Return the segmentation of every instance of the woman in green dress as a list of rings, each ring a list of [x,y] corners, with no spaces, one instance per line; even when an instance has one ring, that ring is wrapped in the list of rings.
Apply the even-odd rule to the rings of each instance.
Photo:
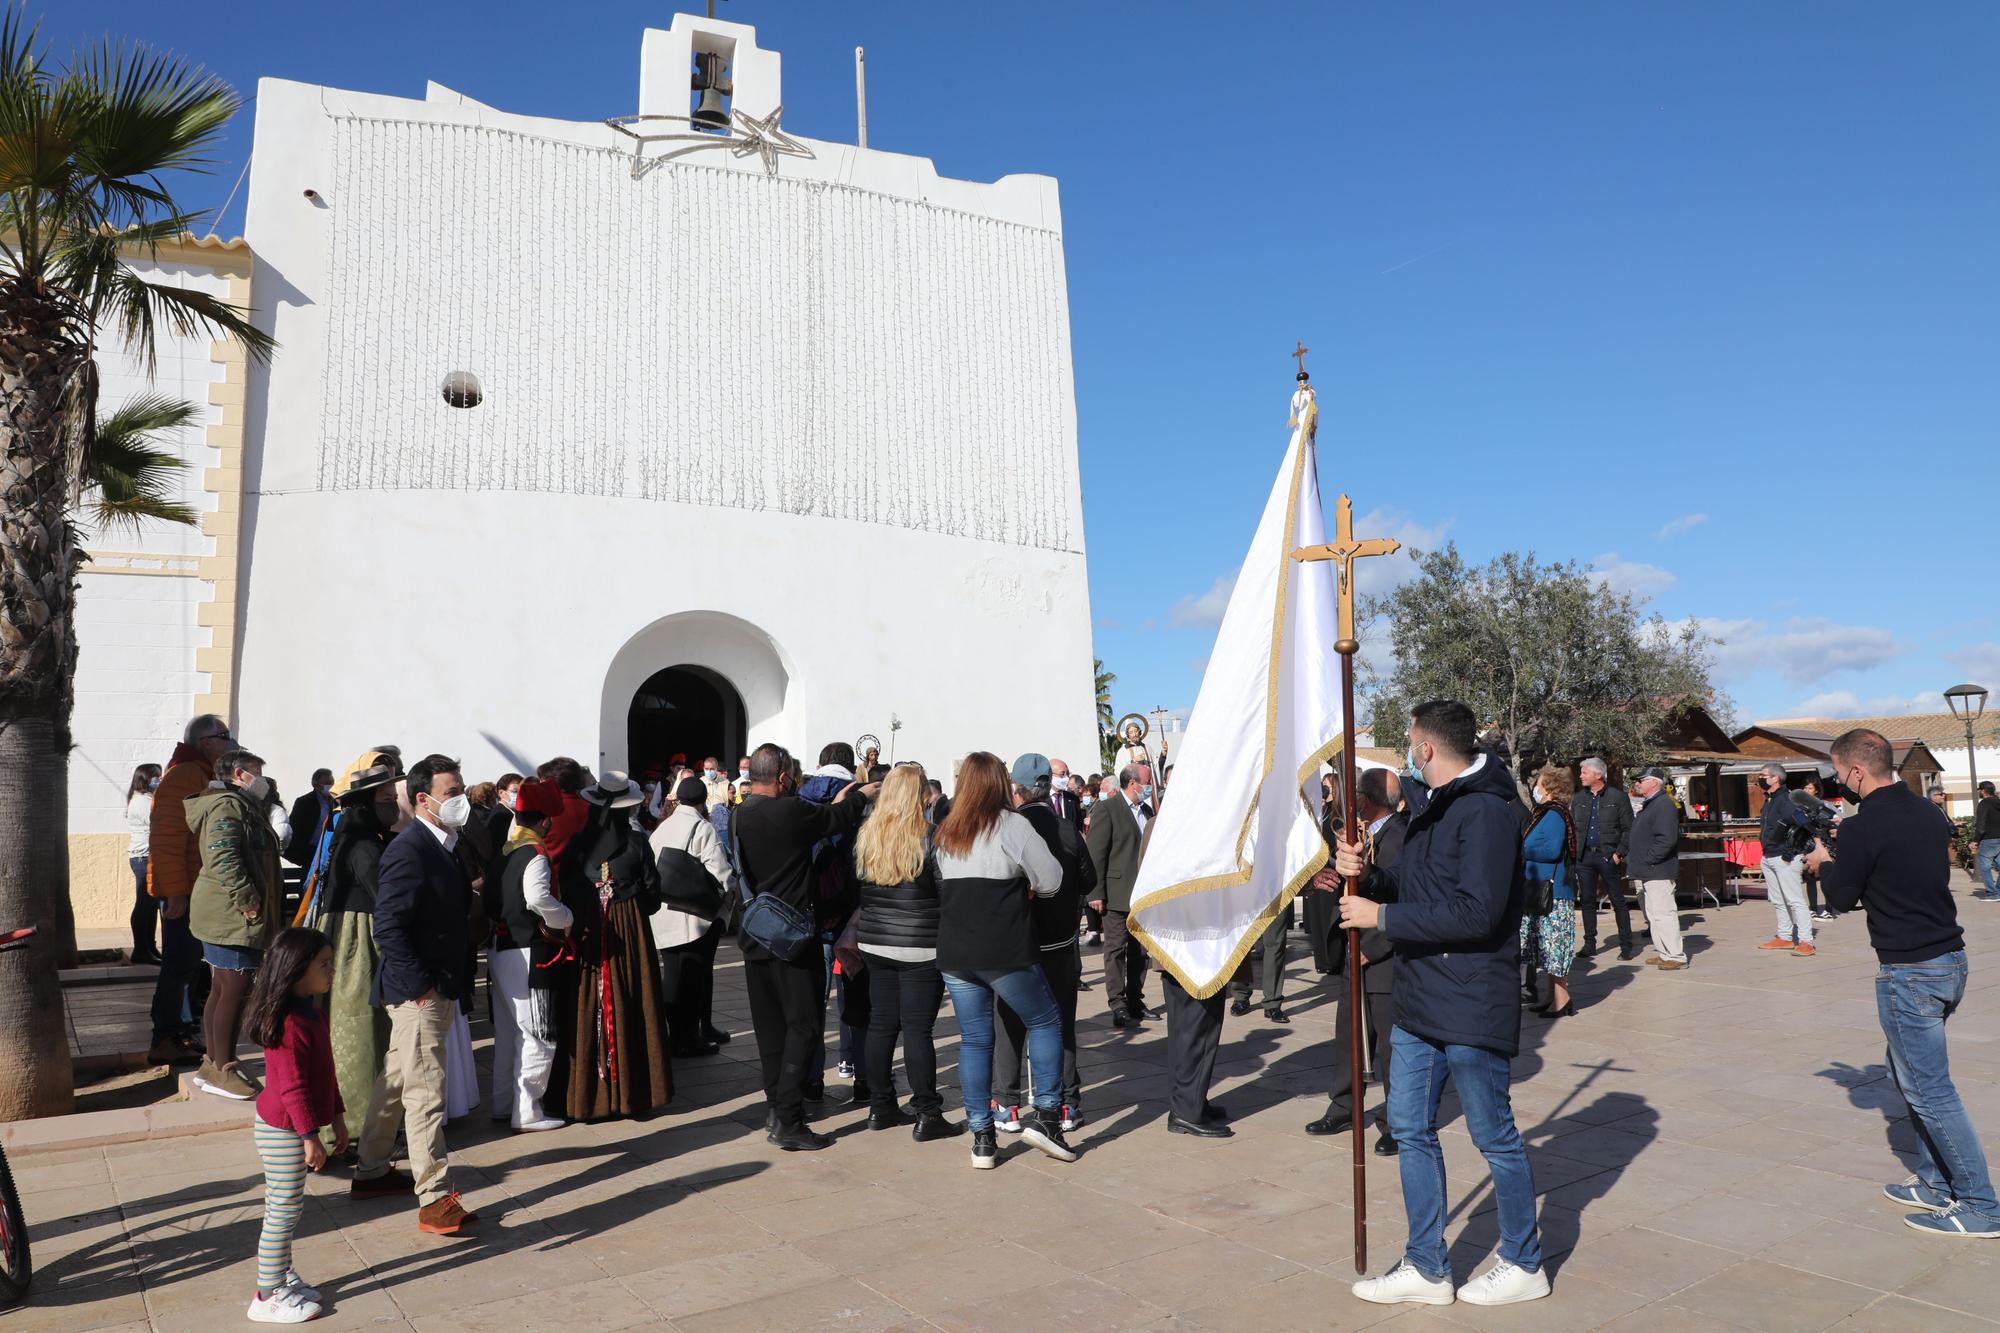
[[[319,891],[318,927],[327,937],[333,950],[334,981],[327,999],[336,1073],[351,1143],[357,1144],[374,1085],[382,1070],[391,1031],[386,1011],[370,1004],[369,992],[379,957],[374,938],[373,919],[379,866],[390,832],[401,816],[396,793],[401,777],[399,766],[390,761],[356,772],[339,800],[327,861]]]

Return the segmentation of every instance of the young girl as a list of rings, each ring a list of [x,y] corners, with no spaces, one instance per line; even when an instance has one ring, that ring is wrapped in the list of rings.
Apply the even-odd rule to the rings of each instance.
[[[253,1322],[296,1323],[312,1320],[322,1312],[319,1292],[305,1284],[291,1266],[292,1243],[303,1206],[305,1173],[323,1168],[328,1156],[318,1134],[331,1123],[336,1132],[335,1156],[347,1151],[348,1135],[333,1062],[328,1021],[318,1001],[333,985],[332,949],[326,937],[316,930],[293,927],[282,932],[266,954],[246,1006],[245,1025],[251,1040],[265,1047],[265,1088],[256,1101],[253,1131],[265,1174],[266,1202],[258,1256],[257,1292],[247,1311]]]

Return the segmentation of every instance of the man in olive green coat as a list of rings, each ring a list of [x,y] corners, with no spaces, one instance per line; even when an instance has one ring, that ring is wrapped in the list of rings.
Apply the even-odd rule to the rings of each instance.
[[[207,1054],[193,1078],[198,1089],[223,1097],[247,1101],[259,1091],[235,1060],[243,1005],[263,952],[283,924],[278,840],[268,819],[273,795],[260,758],[245,750],[232,750],[217,761],[217,777],[203,793],[186,800],[186,819],[203,862],[190,892],[189,923],[212,973],[212,986],[203,1021]]]

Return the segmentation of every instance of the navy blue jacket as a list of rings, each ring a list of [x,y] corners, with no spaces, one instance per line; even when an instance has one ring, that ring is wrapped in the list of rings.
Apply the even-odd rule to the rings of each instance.
[[[370,992],[370,1004],[381,1006],[415,1000],[434,990],[440,997],[466,1003],[471,1000],[476,962],[469,921],[471,884],[461,864],[421,819],[415,819],[383,849],[379,870],[373,920],[379,962]]]
[[[1519,798],[1511,777],[1493,754],[1482,752],[1472,769],[1429,793],[1405,779],[1412,813],[1403,849],[1392,865],[1372,870],[1366,892],[1372,897],[1393,899],[1382,908],[1381,928],[1395,947],[1394,1024],[1437,1043],[1477,1046],[1509,1056],[1517,1054],[1519,1037],[1518,936],[1524,887]]]

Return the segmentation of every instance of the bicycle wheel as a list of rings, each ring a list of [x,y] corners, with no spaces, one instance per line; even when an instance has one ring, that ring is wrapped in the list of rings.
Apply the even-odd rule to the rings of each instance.
[[[17,1189],[4,1155],[0,1151],[0,1301],[10,1304],[20,1301],[26,1294],[32,1280],[32,1263],[27,1229]]]

